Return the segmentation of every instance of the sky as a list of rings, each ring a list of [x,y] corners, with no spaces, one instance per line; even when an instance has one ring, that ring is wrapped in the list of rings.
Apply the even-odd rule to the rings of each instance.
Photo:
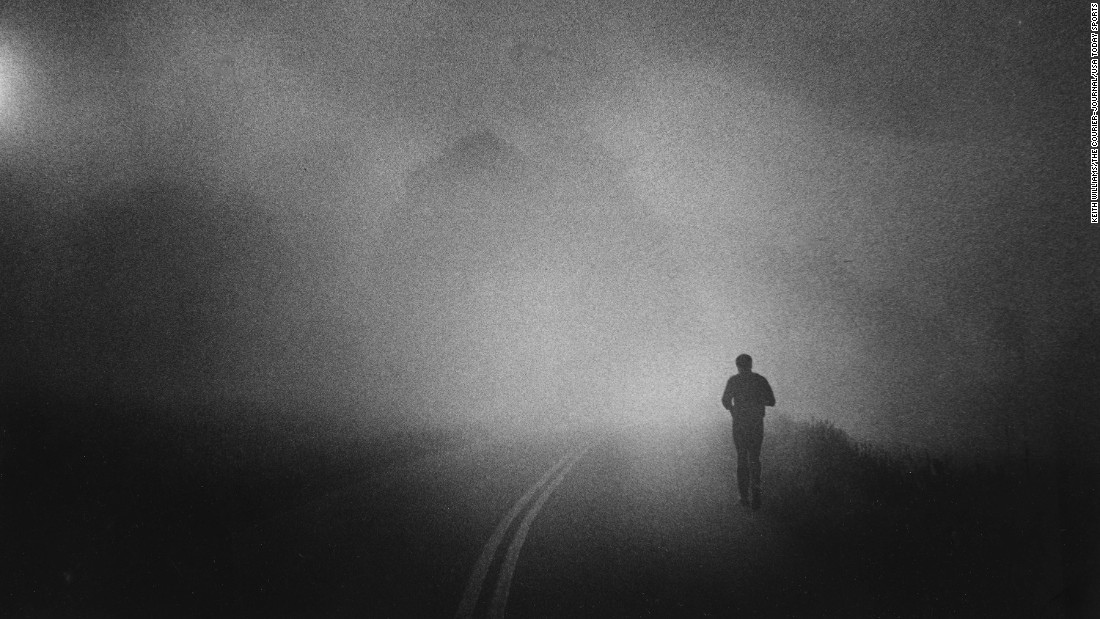
[[[1042,441],[1073,400],[1052,396],[1088,382],[1078,371],[1095,342],[1100,252],[1085,211],[1085,11],[1051,3],[845,2],[280,2],[7,3],[0,11],[0,159],[5,300],[6,375],[82,395],[165,404],[255,402],[341,428],[455,427],[476,431],[575,423],[695,423],[726,415],[717,402],[736,355],[748,351],[774,386],[782,415],[832,420],[858,438],[926,447]]]

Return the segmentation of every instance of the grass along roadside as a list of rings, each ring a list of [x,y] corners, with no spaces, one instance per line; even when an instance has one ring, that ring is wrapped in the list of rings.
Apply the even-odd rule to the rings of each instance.
[[[926,454],[901,453],[853,440],[843,430],[826,421],[797,422],[779,418],[765,439],[764,470],[768,510],[820,557],[823,563],[857,571],[874,594],[873,606],[885,616],[1060,616],[1062,583],[1058,493],[1052,464],[1028,454],[1004,455],[992,460],[964,465]]]

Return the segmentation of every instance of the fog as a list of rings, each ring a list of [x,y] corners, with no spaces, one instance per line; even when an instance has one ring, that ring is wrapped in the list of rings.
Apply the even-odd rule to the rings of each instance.
[[[718,400],[737,353],[749,352],[774,386],[783,415],[830,419],[859,438],[929,447],[1045,441],[1056,416],[1079,401],[1051,396],[1090,383],[1072,370],[1095,341],[1100,255],[1086,222],[1083,114],[1075,117],[1084,81],[1071,68],[1085,19],[1022,3],[963,9],[932,2],[816,5],[812,13],[778,1],[746,4],[466,3],[441,2],[283,3],[277,8],[241,3],[10,4],[0,11],[0,145],[3,197],[4,375],[72,393],[232,412],[243,402],[335,432],[441,428],[479,434],[591,423],[602,425],[705,423],[724,415]]]

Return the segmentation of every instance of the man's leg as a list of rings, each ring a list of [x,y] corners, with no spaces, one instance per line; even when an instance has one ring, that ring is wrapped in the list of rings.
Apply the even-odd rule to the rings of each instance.
[[[733,423],[733,439],[735,448],[737,455],[737,481],[739,494],[742,504],[748,504],[749,500],[750,472],[750,468],[749,449],[745,441],[743,429],[740,428],[736,418]]]
[[[745,439],[749,471],[749,481],[751,488],[751,501],[753,509],[759,509],[762,499],[762,483],[761,476],[762,472],[761,455],[763,436],[763,418],[754,422],[746,441]]]
[[[757,509],[760,507],[762,499],[761,474],[760,445],[749,451],[750,482],[751,488],[751,503],[753,508]]]

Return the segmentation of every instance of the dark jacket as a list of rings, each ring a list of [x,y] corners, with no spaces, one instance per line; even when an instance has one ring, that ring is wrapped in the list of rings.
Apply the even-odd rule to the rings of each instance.
[[[770,385],[765,377],[750,371],[746,373],[739,373],[730,377],[722,397],[722,406],[732,413],[743,415],[764,417],[765,411],[765,406],[775,406],[775,397]]]

